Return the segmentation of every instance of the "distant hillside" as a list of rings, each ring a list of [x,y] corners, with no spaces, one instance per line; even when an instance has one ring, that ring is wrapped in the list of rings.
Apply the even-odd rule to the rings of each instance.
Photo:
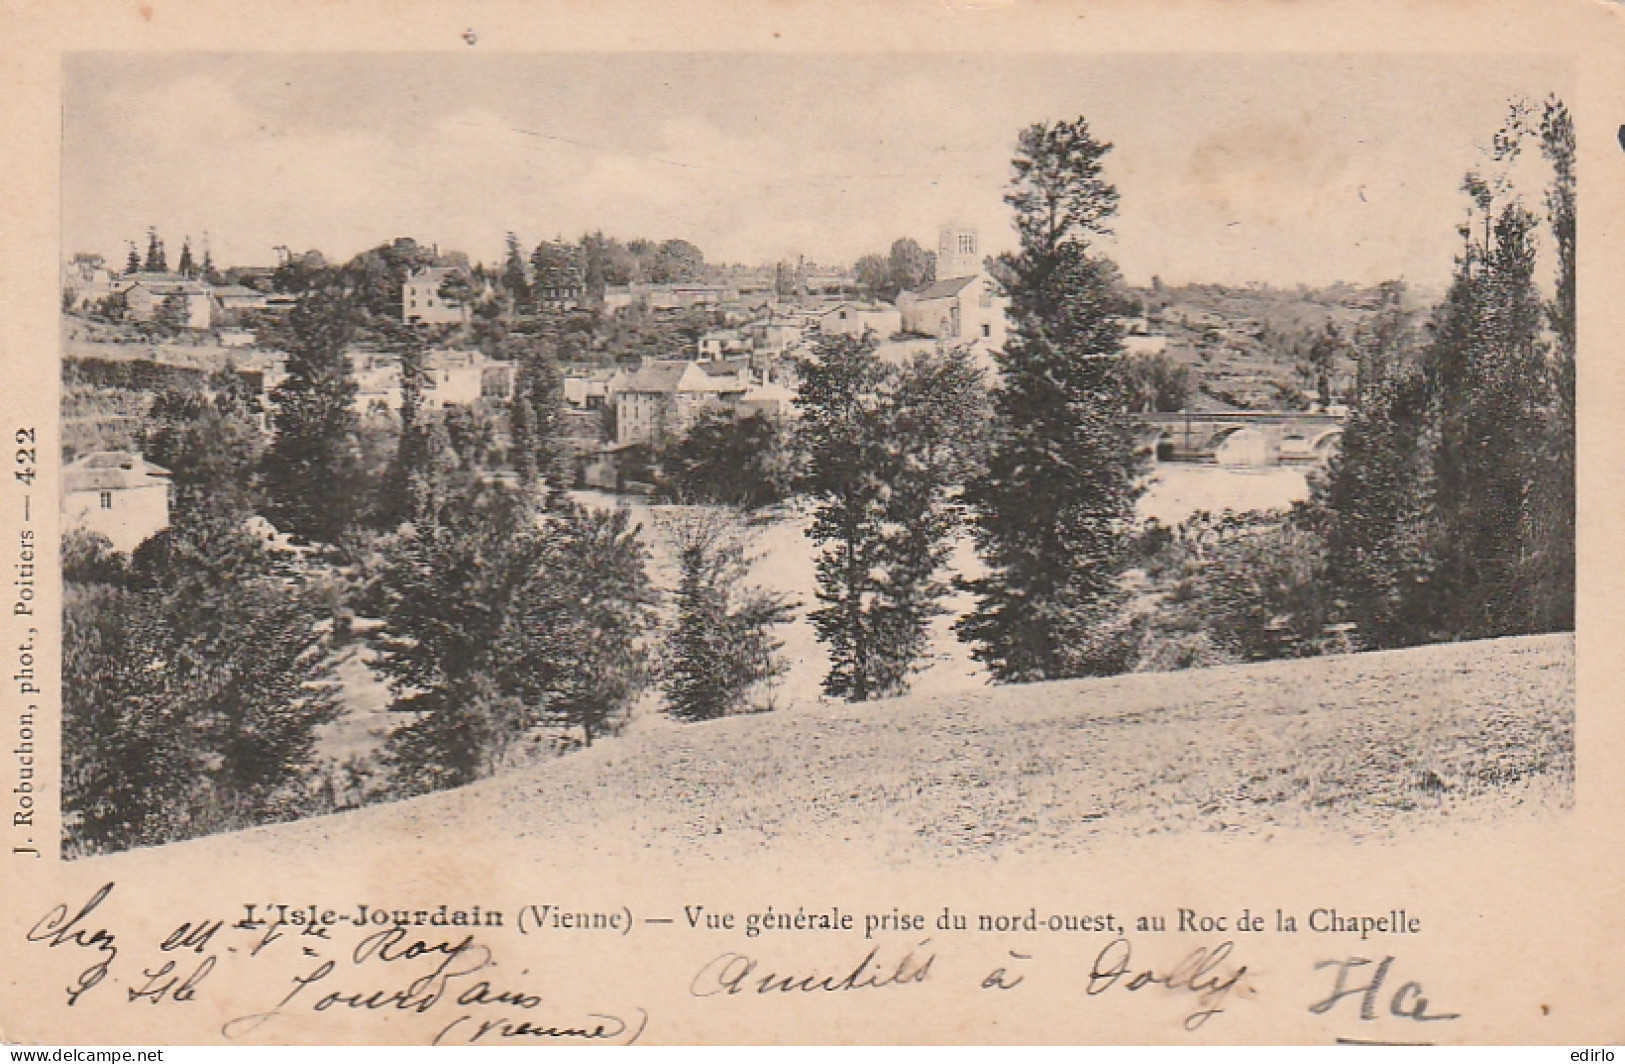
[[[1168,336],[1168,354],[1191,368],[1193,391],[1189,407],[1194,410],[1303,408],[1313,398],[1314,384],[1297,371],[1303,338],[1324,331],[1330,322],[1346,341],[1379,305],[1379,290],[1340,284],[1322,289],[1279,289],[1266,286],[1231,287],[1219,285],[1158,286],[1132,289],[1144,308],[1151,332]],[[1346,391],[1352,384],[1355,363],[1346,351],[1338,360],[1333,382],[1334,394]],[[1430,304],[1425,293],[1407,292],[1407,309],[1420,312]]]

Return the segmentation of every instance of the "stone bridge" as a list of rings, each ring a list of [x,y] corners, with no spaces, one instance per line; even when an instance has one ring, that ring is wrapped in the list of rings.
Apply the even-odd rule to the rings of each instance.
[[[1259,466],[1323,462],[1334,452],[1340,440],[1347,415],[1291,411],[1242,411],[1221,413],[1156,413],[1139,415],[1144,425],[1140,442],[1147,450],[1154,450],[1159,461],[1211,462],[1235,466]]]

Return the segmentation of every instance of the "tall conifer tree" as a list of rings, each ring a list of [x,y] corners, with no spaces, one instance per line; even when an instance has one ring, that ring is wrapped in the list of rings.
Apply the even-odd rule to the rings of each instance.
[[[1112,146],[1094,139],[1084,118],[1032,126],[1021,133],[1006,201],[1014,210],[1021,250],[1004,260],[1010,276],[1012,330],[1003,351],[994,355],[1002,377],[994,391],[995,438],[986,468],[965,490],[975,515],[975,536],[989,573],[967,584],[980,601],[956,628],[998,680],[1021,682],[1114,671],[1121,665],[1102,642],[1112,610],[1120,553],[1132,521],[1139,464],[1121,369],[1121,314],[1125,312],[1112,263],[1091,252],[1091,238],[1105,233],[1118,205],[1117,191],[1103,176],[1101,161]]]

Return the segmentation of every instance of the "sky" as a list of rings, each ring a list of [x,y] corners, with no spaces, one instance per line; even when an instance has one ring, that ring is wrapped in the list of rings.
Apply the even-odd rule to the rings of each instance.
[[[65,59],[62,187],[63,253],[98,252],[115,264],[156,225],[174,262],[185,236],[221,265],[274,263],[276,246],[319,249],[334,261],[400,235],[495,262],[510,229],[526,244],[600,229],[610,236],[689,239],[713,262],[768,263],[797,256],[843,266],[906,235],[933,249],[942,224],[975,225],[988,253],[1014,245],[1010,213],[1002,201],[1018,131],[1030,123],[1085,116],[1095,136],[1114,145],[1104,165],[1122,198],[1112,237],[1102,245],[1132,283],[1371,283],[1397,276],[1428,285],[1447,281],[1465,203],[1459,185],[1507,114],[1508,100],[1568,93],[1573,73],[1562,61],[1533,56],[561,54],[557,55],[80,53]]]

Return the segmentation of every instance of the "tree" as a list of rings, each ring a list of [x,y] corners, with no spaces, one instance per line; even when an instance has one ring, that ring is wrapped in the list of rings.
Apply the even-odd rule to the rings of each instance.
[[[276,292],[299,295],[323,286],[329,281],[330,270],[323,255],[319,250],[312,249],[300,254],[287,253],[272,274],[272,286]],[[396,291],[396,307],[400,292]]]
[[[667,494],[678,501],[736,506],[750,511],[782,502],[793,489],[794,459],[787,433],[777,420],[757,412],[740,418],[725,410],[704,410],[685,434],[665,449],[660,457]]]
[[[154,227],[149,227],[147,252],[143,267],[144,272],[155,273],[162,273],[167,272],[167,263],[163,241],[159,237]]]
[[[276,576],[258,545],[230,524],[216,522],[166,530],[138,548],[124,582],[68,586],[64,614],[64,804],[69,845],[94,854],[298,816],[308,799],[316,730],[337,715],[325,639],[313,623],[320,609],[315,593]]]
[[[412,720],[391,734],[384,757],[403,793],[416,793],[465,784],[493,771],[525,727],[512,698],[495,689],[493,653],[515,607],[515,598],[541,561],[543,546],[526,500],[495,485],[480,485],[453,498],[432,518],[410,525],[388,546],[380,580],[385,598],[384,626],[379,643],[378,669],[397,693],[391,709],[412,715]]]
[[[124,274],[131,275],[141,272],[142,262],[140,255],[134,242],[129,242],[129,249]]]
[[[382,347],[398,360],[401,403],[395,455],[388,468],[378,505],[382,525],[389,529],[401,523],[424,518],[434,510],[444,489],[443,432],[437,435],[436,419],[428,408],[424,393],[431,384],[426,346],[418,329],[386,319],[377,323]]]
[[[1190,368],[1165,352],[1127,357],[1123,366],[1124,384],[1127,394],[1128,408],[1134,413],[1177,412],[1186,408],[1190,392]]]
[[[649,272],[649,279],[655,283],[697,283],[703,281],[705,276],[705,264],[704,255],[698,247],[687,241],[679,239],[670,239],[661,243],[655,253]]]
[[[1375,315],[1354,336],[1357,357],[1356,390],[1338,449],[1328,464],[1326,476],[1313,483],[1313,510],[1322,515],[1329,577],[1361,646],[1372,649],[1412,645],[1432,639],[1440,626],[1432,578],[1432,455],[1437,441],[1432,408],[1420,360],[1419,344],[1402,308],[1403,286],[1394,281],[1382,286],[1382,300]]]
[[[905,237],[893,242],[888,255],[889,279],[889,299],[895,299],[899,291],[915,291],[925,288],[935,280],[935,254],[924,249],[914,239]]]
[[[543,481],[551,492],[562,490],[569,482],[568,453],[563,442],[565,413],[563,393],[563,375],[554,356],[554,343],[551,337],[516,333],[505,338],[499,347],[499,357],[515,362],[517,367],[513,395],[509,408],[511,449],[510,462],[526,486]]]
[[[789,620],[793,611],[785,595],[741,586],[749,570],[748,541],[735,514],[721,507],[686,507],[668,514],[662,525],[675,551],[680,575],[673,620],[667,638],[661,682],[670,715],[689,722],[718,718],[738,711],[753,688],[782,674],[787,667],[778,652],[782,644],[772,633],[773,627]]]
[[[171,471],[171,521],[177,525],[189,525],[217,517],[239,521],[256,511],[260,501],[259,475],[265,444],[258,422],[258,402],[243,377],[228,368],[211,377],[207,391],[168,389],[156,396],[150,409],[142,443],[143,452],[151,461]]]
[[[462,785],[498,770],[521,743],[546,722],[581,728],[586,743],[616,726],[643,684],[643,637],[653,596],[643,549],[623,512],[589,511],[566,505],[540,516],[530,498],[494,484],[470,480],[431,518],[411,525],[389,546],[380,583],[386,597],[378,666],[396,694],[392,709],[413,715],[389,740],[384,758],[403,794]]]
[[[965,445],[977,438],[983,392],[979,374],[963,352],[922,356],[904,369],[876,358],[872,341],[833,336],[820,341],[812,357],[798,360],[801,449],[806,458],[802,488],[817,504],[806,535],[822,548],[816,563],[818,599],[825,604],[810,614],[812,625],[830,650],[831,670],[822,684],[827,693],[856,702],[902,692],[926,644],[929,621],[941,612],[940,601],[948,586],[938,578],[959,519],[952,493],[973,457]]]
[[[626,510],[589,509],[557,499],[545,516],[546,565],[527,583],[497,652],[505,666],[499,682],[515,691],[542,721],[580,729],[584,745],[619,729],[648,679],[648,652],[643,640],[651,624],[656,595],[647,573],[647,552]]]
[[[290,315],[286,380],[273,391],[271,419],[276,434],[264,460],[264,481],[269,497],[268,516],[282,530],[333,544],[358,513],[359,459],[356,442],[357,416],[353,406],[356,387],[345,350],[354,332],[353,305],[343,292],[324,290],[304,295]]]
[[[400,237],[355,256],[338,271],[338,279],[351,291],[353,303],[373,319],[400,317],[402,292],[406,278],[415,271],[437,265],[433,248],[420,245],[411,237]]]
[[[449,272],[438,288],[436,293],[445,304],[456,306],[460,311],[462,323],[465,327],[469,324],[472,305],[479,294],[469,274],[461,269]]]
[[[1495,211],[1489,199],[1479,198],[1480,212],[1495,219],[1486,243],[1471,242],[1458,262],[1457,275],[1441,311],[1429,357],[1429,385],[1439,409],[1439,440],[1434,464],[1436,512],[1443,549],[1436,585],[1445,597],[1447,623],[1455,634],[1472,638],[1534,631],[1536,591],[1526,567],[1533,487],[1546,430],[1547,370],[1541,337],[1544,309],[1535,285],[1534,217],[1515,200]]]
[[[123,583],[128,561],[127,556],[115,551],[110,540],[103,534],[75,528],[63,534],[61,552],[61,572],[63,583],[119,585]]]
[[[164,334],[173,334],[189,326],[190,318],[187,296],[177,293],[171,293],[165,297],[156,309],[153,318],[153,325]]]
[[[869,298],[895,298],[895,294],[886,295],[891,288],[892,275],[890,265],[887,259],[877,254],[869,254],[861,257],[854,266],[854,276],[857,287]]]
[[[1532,590],[1532,625],[1538,630],[1572,630],[1575,622],[1575,540],[1576,352],[1577,344],[1576,145],[1573,118],[1561,100],[1549,96],[1536,120],[1532,108],[1514,111],[1513,129],[1538,135],[1542,154],[1553,170],[1545,198],[1546,215],[1556,254],[1554,295],[1545,310],[1554,338],[1547,367],[1550,402],[1545,413],[1546,424],[1534,459],[1536,468],[1530,514],[1526,529],[1526,579]]]
[[[528,306],[531,300],[530,289],[527,275],[525,257],[517,235],[511,231],[506,234],[506,256],[502,279],[502,284],[513,308],[522,308]]]
[[[1090,253],[1090,238],[1104,232],[1117,204],[1117,191],[1103,179],[1100,160],[1111,148],[1091,136],[1085,118],[1030,126],[1020,136],[1007,203],[1014,209],[1021,250],[1007,259],[1013,328],[1003,351],[995,354],[1002,378],[994,391],[995,433],[986,470],[965,487],[987,576],[964,584],[979,597],[977,605],[955,628],[998,680],[1023,682],[1111,671],[1113,654],[1103,655],[1093,636],[1116,608],[1118,563],[1133,517],[1139,462],[1121,369],[1121,314],[1125,310],[1112,263]]]
[[[1556,298],[1543,302],[1536,285],[1538,219],[1520,203],[1508,169],[1468,175],[1462,186],[1471,204],[1451,289],[1434,316],[1432,335],[1415,367],[1396,348],[1405,328],[1397,310],[1385,305],[1369,335],[1357,338],[1360,357],[1356,406],[1318,502],[1325,513],[1330,571],[1366,646],[1396,645],[1445,638],[1477,638],[1565,628],[1573,624],[1573,258],[1574,242],[1572,126],[1561,102],[1551,98],[1540,115],[1519,104],[1495,139],[1493,157],[1499,165],[1516,158],[1526,137],[1537,136],[1553,174],[1545,202],[1557,254]],[[1384,294],[1397,307],[1397,287]]]
[[[1309,337],[1304,345],[1305,355],[1301,370],[1303,376],[1314,389],[1322,411],[1333,404],[1333,380],[1336,369],[1337,357],[1341,350],[1343,343],[1334,323],[1328,319],[1324,329]]]
[[[183,241],[180,257],[177,267],[177,273],[189,278],[197,276],[190,246],[189,237],[185,237]]]

